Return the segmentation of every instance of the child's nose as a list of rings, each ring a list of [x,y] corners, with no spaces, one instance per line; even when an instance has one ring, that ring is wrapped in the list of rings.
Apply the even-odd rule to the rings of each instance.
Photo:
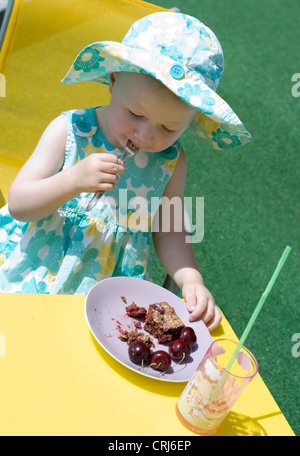
[[[155,127],[151,125],[148,123],[143,123],[136,129],[134,135],[136,139],[141,145],[146,146],[146,145],[150,146],[152,143],[155,136]]]

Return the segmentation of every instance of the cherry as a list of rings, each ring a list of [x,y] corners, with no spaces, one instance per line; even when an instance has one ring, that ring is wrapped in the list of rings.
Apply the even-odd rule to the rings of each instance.
[[[172,341],[169,346],[169,352],[172,358],[177,360],[180,359],[181,361],[186,357],[190,355],[191,349],[189,344],[184,340],[180,339],[175,339],[177,340]]]
[[[179,339],[186,341],[190,346],[191,347],[195,345],[197,340],[197,338],[193,328],[189,327],[186,327],[182,328],[179,334]]]
[[[160,350],[153,352],[150,358],[150,366],[154,369],[162,371],[166,371],[170,367],[171,363],[171,357],[166,351]]]
[[[142,361],[144,362],[148,362],[150,358],[151,354],[150,348],[144,343],[141,341],[136,340],[131,343],[128,349],[128,352],[130,360],[135,363],[138,363]]]

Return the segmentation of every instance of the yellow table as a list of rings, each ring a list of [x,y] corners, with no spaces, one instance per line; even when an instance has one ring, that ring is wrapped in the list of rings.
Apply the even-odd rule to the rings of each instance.
[[[0,294],[0,435],[90,435],[123,436],[196,436],[179,422],[175,413],[175,404],[186,383],[163,382],[140,375],[121,365],[102,349],[93,338],[86,323],[84,312],[84,296],[67,296]],[[218,435],[294,435],[290,427],[259,374],[249,385],[219,429]],[[225,318],[221,326],[212,333],[213,339],[222,336],[237,338]]]

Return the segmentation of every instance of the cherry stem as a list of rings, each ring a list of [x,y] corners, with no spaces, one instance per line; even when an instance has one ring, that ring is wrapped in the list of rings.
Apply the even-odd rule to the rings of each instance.
[[[160,363],[152,363],[148,366],[150,367],[155,366],[155,367],[157,370],[162,363],[162,361],[158,362]]]
[[[162,361],[158,362],[160,363],[152,363],[145,367],[145,371],[150,367],[155,366],[156,370],[162,363]],[[143,369],[143,358],[142,360],[142,365],[139,369],[139,370]]]
[[[150,367],[155,366],[155,369],[158,369],[159,367],[163,362],[161,361],[158,363],[152,363],[148,365],[145,369],[147,370]],[[186,353],[184,350],[181,360],[179,362],[175,363],[175,366],[179,365],[185,358],[186,357]],[[162,375],[163,375],[173,366],[170,366],[167,370],[163,371],[162,370]],[[141,370],[144,368],[143,359],[142,360],[142,366],[138,369]]]
[[[178,363],[175,364],[175,366],[179,365],[185,358],[186,353],[184,352],[183,351],[183,355],[181,359]]]
[[[142,365],[137,369],[139,370],[143,370],[144,366],[144,358],[142,358]]]
[[[158,362],[160,363],[152,363],[147,367],[155,366],[156,369],[160,368],[158,367],[164,362],[162,361]],[[162,371],[162,375],[164,375],[170,367],[166,370],[164,371]]]
[[[157,370],[158,368],[163,362],[161,361],[156,365],[156,363],[152,363],[152,364],[157,366],[156,367]],[[170,366],[167,370],[163,371],[162,372],[162,376],[164,376],[164,375],[167,371],[168,369],[169,371]],[[151,367],[151,364],[150,365]]]

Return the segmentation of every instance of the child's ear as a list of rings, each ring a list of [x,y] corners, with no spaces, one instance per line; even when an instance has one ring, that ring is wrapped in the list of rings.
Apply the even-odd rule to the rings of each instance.
[[[112,90],[115,83],[115,73],[110,73],[109,76],[109,91],[111,95],[112,91]]]

